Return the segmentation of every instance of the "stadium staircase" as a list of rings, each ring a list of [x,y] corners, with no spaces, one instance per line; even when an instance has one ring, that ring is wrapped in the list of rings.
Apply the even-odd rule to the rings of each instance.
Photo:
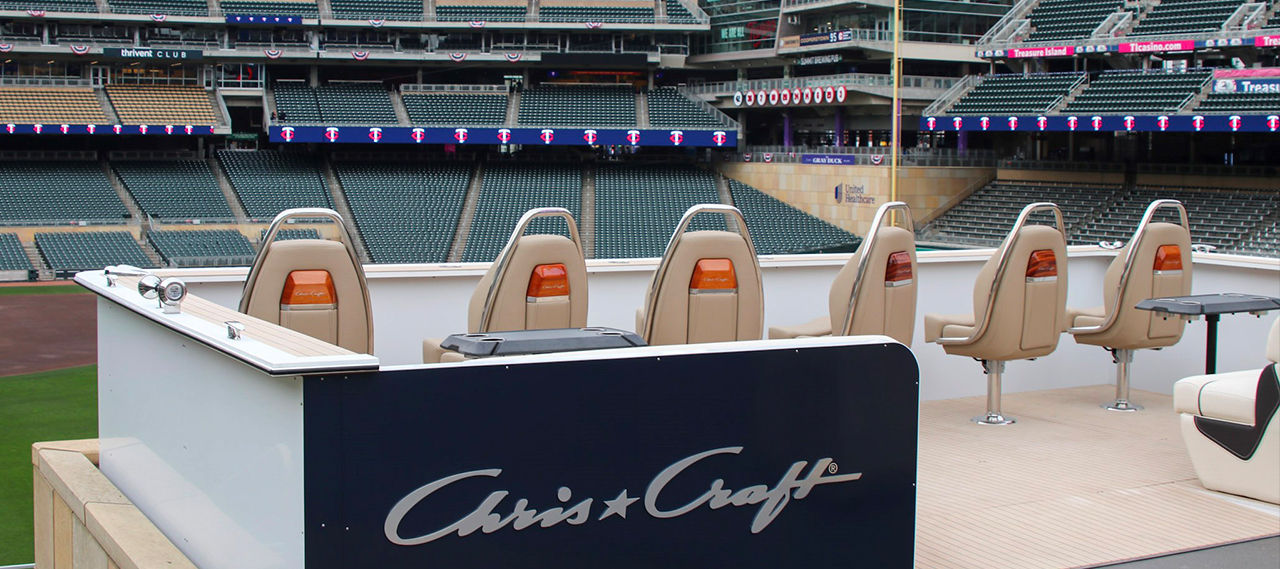
[[[111,120],[113,124],[120,124],[121,122],[119,117],[109,99],[104,89],[100,88],[94,88],[93,91],[100,104],[105,115]],[[100,0],[104,2],[106,0]]]
[[[594,165],[587,164],[583,166],[582,177],[582,194],[580,219],[577,220],[581,229],[580,237],[582,241],[585,257],[594,258],[595,210],[595,178],[596,170]]]
[[[210,14],[217,14],[221,9],[219,0],[207,0],[207,8]]]
[[[98,161],[112,187],[128,211],[132,219],[137,220],[141,223],[144,233],[150,229],[150,219],[143,214],[140,207],[124,185],[122,181],[106,159]]]
[[[460,262],[466,249],[466,243],[474,222],[480,191],[482,187],[484,175],[484,162],[477,162],[462,206],[460,215],[448,258],[449,262]]]
[[[110,6],[108,0],[95,0],[95,4],[99,13],[110,13]],[[215,1],[211,0],[209,1]]]
[[[636,124],[642,128],[650,127],[648,103],[648,95],[644,92],[637,92],[635,96],[635,108]],[[661,6],[661,3],[656,4]]]
[[[37,279],[43,281],[55,279],[55,272],[47,266],[34,241],[30,242],[22,242],[22,246],[23,252],[36,270],[37,274]]]
[[[210,157],[206,159],[216,179],[224,197],[232,212],[237,224],[244,225],[248,224],[249,220],[246,212],[227,176],[220,162],[214,157]]]
[[[518,90],[514,90],[509,94],[505,124],[510,125],[514,125],[518,123],[519,111],[522,99],[522,92]]]
[[[400,126],[410,126],[412,122],[406,108],[402,97],[397,88],[390,91],[390,98],[395,115]]]
[[[355,217],[347,200],[346,195],[330,161],[323,159],[320,163],[320,169],[336,210],[341,217],[349,223],[354,223]],[[364,243],[361,232],[352,228],[353,245],[364,264],[372,263],[372,257]]]
[[[154,267],[162,267],[166,266],[163,258],[157,250],[144,240],[139,242],[136,238],[134,240],[138,243],[139,247]],[[144,229],[143,234],[144,236],[150,229]]]

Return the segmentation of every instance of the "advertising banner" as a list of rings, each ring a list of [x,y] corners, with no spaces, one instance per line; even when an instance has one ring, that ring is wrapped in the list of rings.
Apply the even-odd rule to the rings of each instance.
[[[613,568],[694,567],[847,567],[851,559],[866,567],[910,567],[914,554],[918,373],[915,359],[905,346],[891,342],[778,349],[750,349],[654,355],[651,349],[611,350],[608,357],[545,362],[394,370],[352,377],[307,378],[304,382],[306,569],[366,567],[539,568],[562,566]]]
[[[203,52],[198,50],[163,49],[147,48],[102,48],[102,57],[112,57],[130,59],[179,60],[198,60],[203,59]]]
[[[855,155],[843,154],[801,154],[801,163],[806,164],[835,165],[857,165],[857,158]]]
[[[1026,132],[1045,131],[1114,132],[1122,131],[1145,132],[1280,132],[1280,115],[1274,114],[1254,115],[1065,115],[1043,116],[964,116],[922,117],[918,127],[923,131],[1009,132],[1014,131]]]
[[[699,129],[606,129],[558,128],[386,127],[340,126],[273,126],[269,130],[271,142],[301,143],[444,144],[484,144],[497,145],[512,144],[535,145],[625,145],[634,146],[737,147],[737,131],[732,129],[719,130]]]

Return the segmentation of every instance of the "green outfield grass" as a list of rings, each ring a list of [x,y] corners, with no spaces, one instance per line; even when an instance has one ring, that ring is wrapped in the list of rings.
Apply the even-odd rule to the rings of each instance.
[[[97,437],[96,364],[40,373],[0,377],[0,566],[33,562],[33,520],[31,446],[33,442]]]
[[[41,294],[85,294],[90,292],[88,290],[74,283],[69,284],[29,286],[20,285],[10,286],[0,286],[0,296],[11,296]]]

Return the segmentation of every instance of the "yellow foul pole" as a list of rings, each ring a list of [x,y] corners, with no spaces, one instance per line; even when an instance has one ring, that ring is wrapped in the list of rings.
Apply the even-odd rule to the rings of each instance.
[[[902,61],[900,55],[900,47],[902,32],[902,18],[901,14],[902,0],[895,0],[894,10],[893,43],[893,62],[891,72],[891,79],[893,83],[891,118],[891,201],[898,201],[897,190],[899,163],[899,153],[901,130],[901,103],[900,94]]]

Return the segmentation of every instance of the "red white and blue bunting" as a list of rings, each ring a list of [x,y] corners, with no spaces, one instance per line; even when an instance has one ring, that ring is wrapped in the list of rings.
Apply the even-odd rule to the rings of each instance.
[[[352,58],[358,61],[362,61],[366,60],[369,56],[371,52],[365,51],[351,51]]]
[[[486,22],[482,20],[473,20],[469,22],[471,28],[482,28],[486,26]]]
[[[460,62],[464,61],[467,57],[467,53],[458,52],[454,52],[449,54],[449,58],[454,62]]]
[[[160,14],[151,14],[150,17],[153,21],[158,22],[163,22],[167,20],[167,14]]]
[[[89,53],[91,47],[87,45],[72,45],[68,47],[74,55],[85,55]]]
[[[385,19],[369,19],[368,22],[373,28],[378,28],[382,27],[385,23]]]
[[[30,9],[25,12],[29,15],[33,17],[46,17],[46,11],[37,9]]]
[[[521,53],[505,53],[505,59],[509,62],[514,63],[520,61],[524,55]]]
[[[264,49],[264,54],[267,58],[272,60],[277,59],[282,56],[282,51],[278,49]]]
[[[0,43],[0,53],[6,53],[10,52],[13,48],[13,44],[4,43]]]
[[[599,29],[603,27],[603,22],[587,22],[583,25],[588,29]]]

